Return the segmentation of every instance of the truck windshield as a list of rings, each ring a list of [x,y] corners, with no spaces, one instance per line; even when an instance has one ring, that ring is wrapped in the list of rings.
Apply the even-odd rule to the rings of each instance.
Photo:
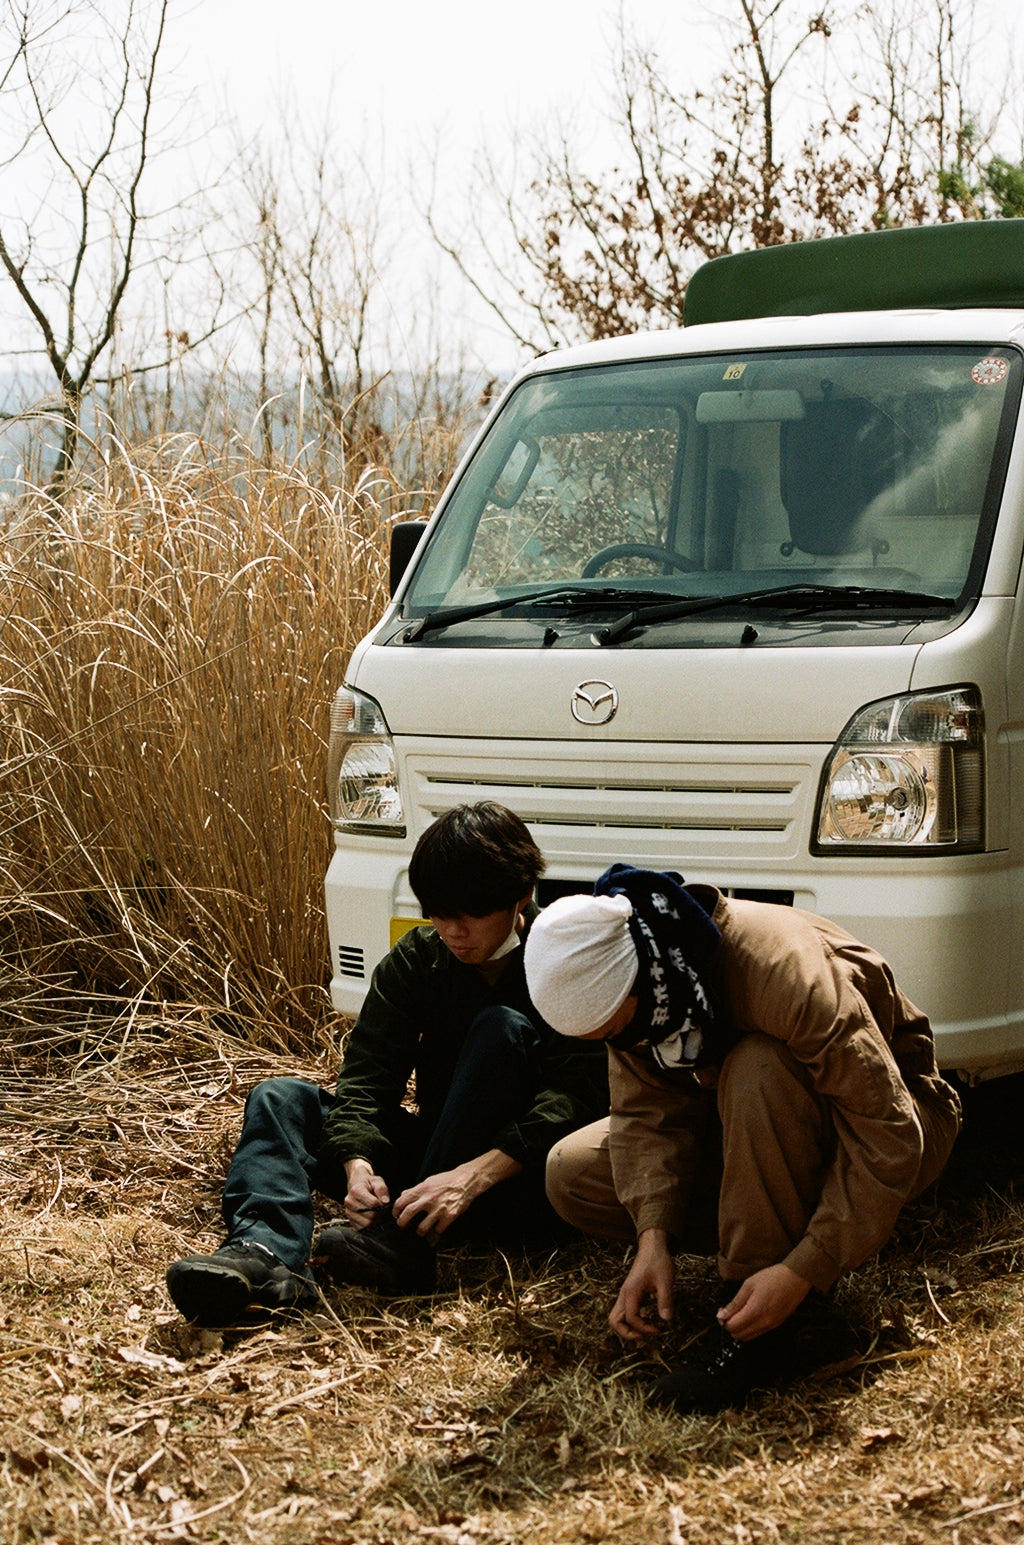
[[[722,597],[796,584],[859,586],[879,590],[879,599],[909,592],[964,602],[980,583],[1004,474],[1012,417],[1020,392],[1021,360],[1008,346],[899,346],[684,357],[550,372],[529,378],[511,395],[455,489],[404,598],[404,615],[415,619],[445,609],[523,600],[535,614],[547,586],[561,595],[593,585],[595,606],[607,606],[614,587],[655,599]]]

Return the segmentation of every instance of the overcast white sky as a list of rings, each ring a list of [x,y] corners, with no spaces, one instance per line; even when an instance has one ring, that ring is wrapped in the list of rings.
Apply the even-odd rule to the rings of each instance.
[[[234,111],[253,126],[283,87],[292,90],[305,106],[329,103],[335,122],[354,133],[384,131],[396,151],[408,137],[441,130],[446,138],[463,145],[485,132],[535,119],[553,110],[596,99],[606,92],[620,14],[628,27],[687,52],[716,29],[711,6],[699,0],[591,0],[404,0],[299,0],[286,8],[277,0],[199,0],[188,21],[177,23],[175,37],[180,46],[185,28],[193,34],[182,66],[216,98],[223,91]]]
[[[279,0],[201,0],[174,25],[169,52],[175,77],[192,82],[211,112],[233,117],[252,134],[280,121],[279,105],[287,101],[311,123],[330,121],[336,146],[382,166],[397,198],[408,197],[411,163],[439,178],[439,205],[459,220],[459,202],[477,152],[483,147],[509,164],[526,139],[563,120],[582,125],[589,144],[599,140],[611,104],[613,64],[620,27],[663,50],[682,84],[701,78],[700,61],[715,55],[720,25],[715,13],[736,2],[697,0],[512,0],[506,5],[470,0],[304,0],[283,9]],[[424,273],[449,304],[474,313],[482,352],[498,368],[509,368],[522,354],[487,311],[457,283],[450,265],[411,220],[404,234],[402,261]]]
[[[407,138],[439,129],[451,141],[463,145],[497,129],[534,122],[550,113],[579,107],[599,114],[608,91],[615,40],[620,26],[658,49],[674,80],[685,88],[706,78],[710,58],[715,72],[723,59],[719,40],[726,29],[721,18],[738,16],[736,0],[505,0],[315,0],[196,0],[172,30],[172,50],[184,71],[214,100],[223,95],[240,118],[255,126],[282,89],[290,89],[305,106],[328,103],[341,129],[385,131],[396,150]],[[1009,35],[1020,32],[1020,0],[962,0],[962,9],[999,62],[1005,61]],[[806,15],[828,6],[807,0]]]
[[[514,146],[559,118],[573,120],[592,148],[599,148],[611,103],[613,62],[620,28],[656,48],[674,83],[682,90],[711,81],[725,61],[723,17],[737,17],[736,0],[505,0],[291,0],[198,0],[174,25],[169,53],[182,80],[192,80],[211,112],[221,108],[251,132],[280,120],[278,105],[284,98],[315,122],[328,115],[338,145],[380,156],[387,179],[400,189],[414,157],[424,166],[432,154],[450,203],[457,204],[474,153],[480,145],[510,155]],[[973,17],[979,52],[1002,68],[1021,28],[1019,0],[964,0],[964,14]],[[413,263],[435,263],[436,253],[410,246]],[[495,328],[486,347],[511,349]],[[483,333],[491,333],[488,318],[479,314]]]
[[[162,163],[170,180],[155,201],[175,208],[174,179],[202,178],[231,155],[232,121],[248,135],[281,136],[283,103],[314,132],[326,122],[338,158],[365,156],[379,178],[381,203],[398,210],[398,234],[390,237],[397,331],[417,321],[406,274],[424,297],[443,278],[440,304],[482,365],[505,370],[520,354],[493,318],[456,283],[453,270],[423,232],[410,186],[410,165],[416,163],[421,184],[436,168],[442,208],[450,214],[449,229],[466,215],[464,195],[474,155],[483,147],[515,168],[523,178],[530,170],[530,137],[554,133],[557,120],[573,124],[597,171],[611,159],[613,139],[605,124],[613,106],[613,70],[619,29],[658,50],[667,75],[680,91],[713,81],[726,61],[726,18],[739,16],[737,0],[289,0],[287,0],[174,0],[164,54],[165,86],[192,97],[208,129],[197,137],[191,111],[173,120],[180,152]],[[997,75],[1002,76],[1024,26],[1018,18],[1020,0],[960,0]],[[6,194],[21,168],[18,162],[4,172]],[[792,0],[785,14],[801,15],[801,0]],[[102,16],[114,0],[93,0]],[[805,0],[807,16],[825,0]],[[15,307],[7,321],[26,326]]]

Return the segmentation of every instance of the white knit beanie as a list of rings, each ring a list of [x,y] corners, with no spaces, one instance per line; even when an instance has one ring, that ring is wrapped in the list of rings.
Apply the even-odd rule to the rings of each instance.
[[[554,901],[534,920],[525,943],[524,963],[528,989],[533,1003],[544,1020],[559,1033],[568,1036],[586,1035],[606,1023],[623,1003],[633,987],[638,969],[638,955],[628,926],[633,907],[626,895],[611,896],[571,895]]]

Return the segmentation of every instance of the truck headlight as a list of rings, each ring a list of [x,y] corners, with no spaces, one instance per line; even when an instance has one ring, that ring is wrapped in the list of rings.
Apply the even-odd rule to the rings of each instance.
[[[393,742],[382,712],[377,704],[364,694],[342,686],[338,691],[332,706],[328,769],[329,795],[331,819],[337,830],[371,830],[376,834],[400,837],[405,835],[404,815],[398,782]]]
[[[819,801],[815,852],[904,849],[914,852],[967,852],[981,850],[984,840],[984,726],[980,692],[971,685],[947,690],[916,693],[881,700],[862,709],[848,722],[825,766]]]

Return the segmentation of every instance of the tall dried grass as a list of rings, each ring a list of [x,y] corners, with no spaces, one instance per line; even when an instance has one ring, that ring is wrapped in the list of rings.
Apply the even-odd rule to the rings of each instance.
[[[311,1049],[328,1012],[321,888],[330,845],[323,782],[329,705],[352,647],[386,604],[387,527],[404,503],[394,477],[367,463],[342,487],[301,463],[266,465],[244,451],[211,455],[195,437],[176,437],[128,450],[109,441],[103,459],[58,503],[30,493],[13,506],[0,542],[0,972],[0,1011],[23,1037],[67,1014],[120,1015],[126,1036],[136,1013],[165,1003],[201,1005],[273,1048]]]

